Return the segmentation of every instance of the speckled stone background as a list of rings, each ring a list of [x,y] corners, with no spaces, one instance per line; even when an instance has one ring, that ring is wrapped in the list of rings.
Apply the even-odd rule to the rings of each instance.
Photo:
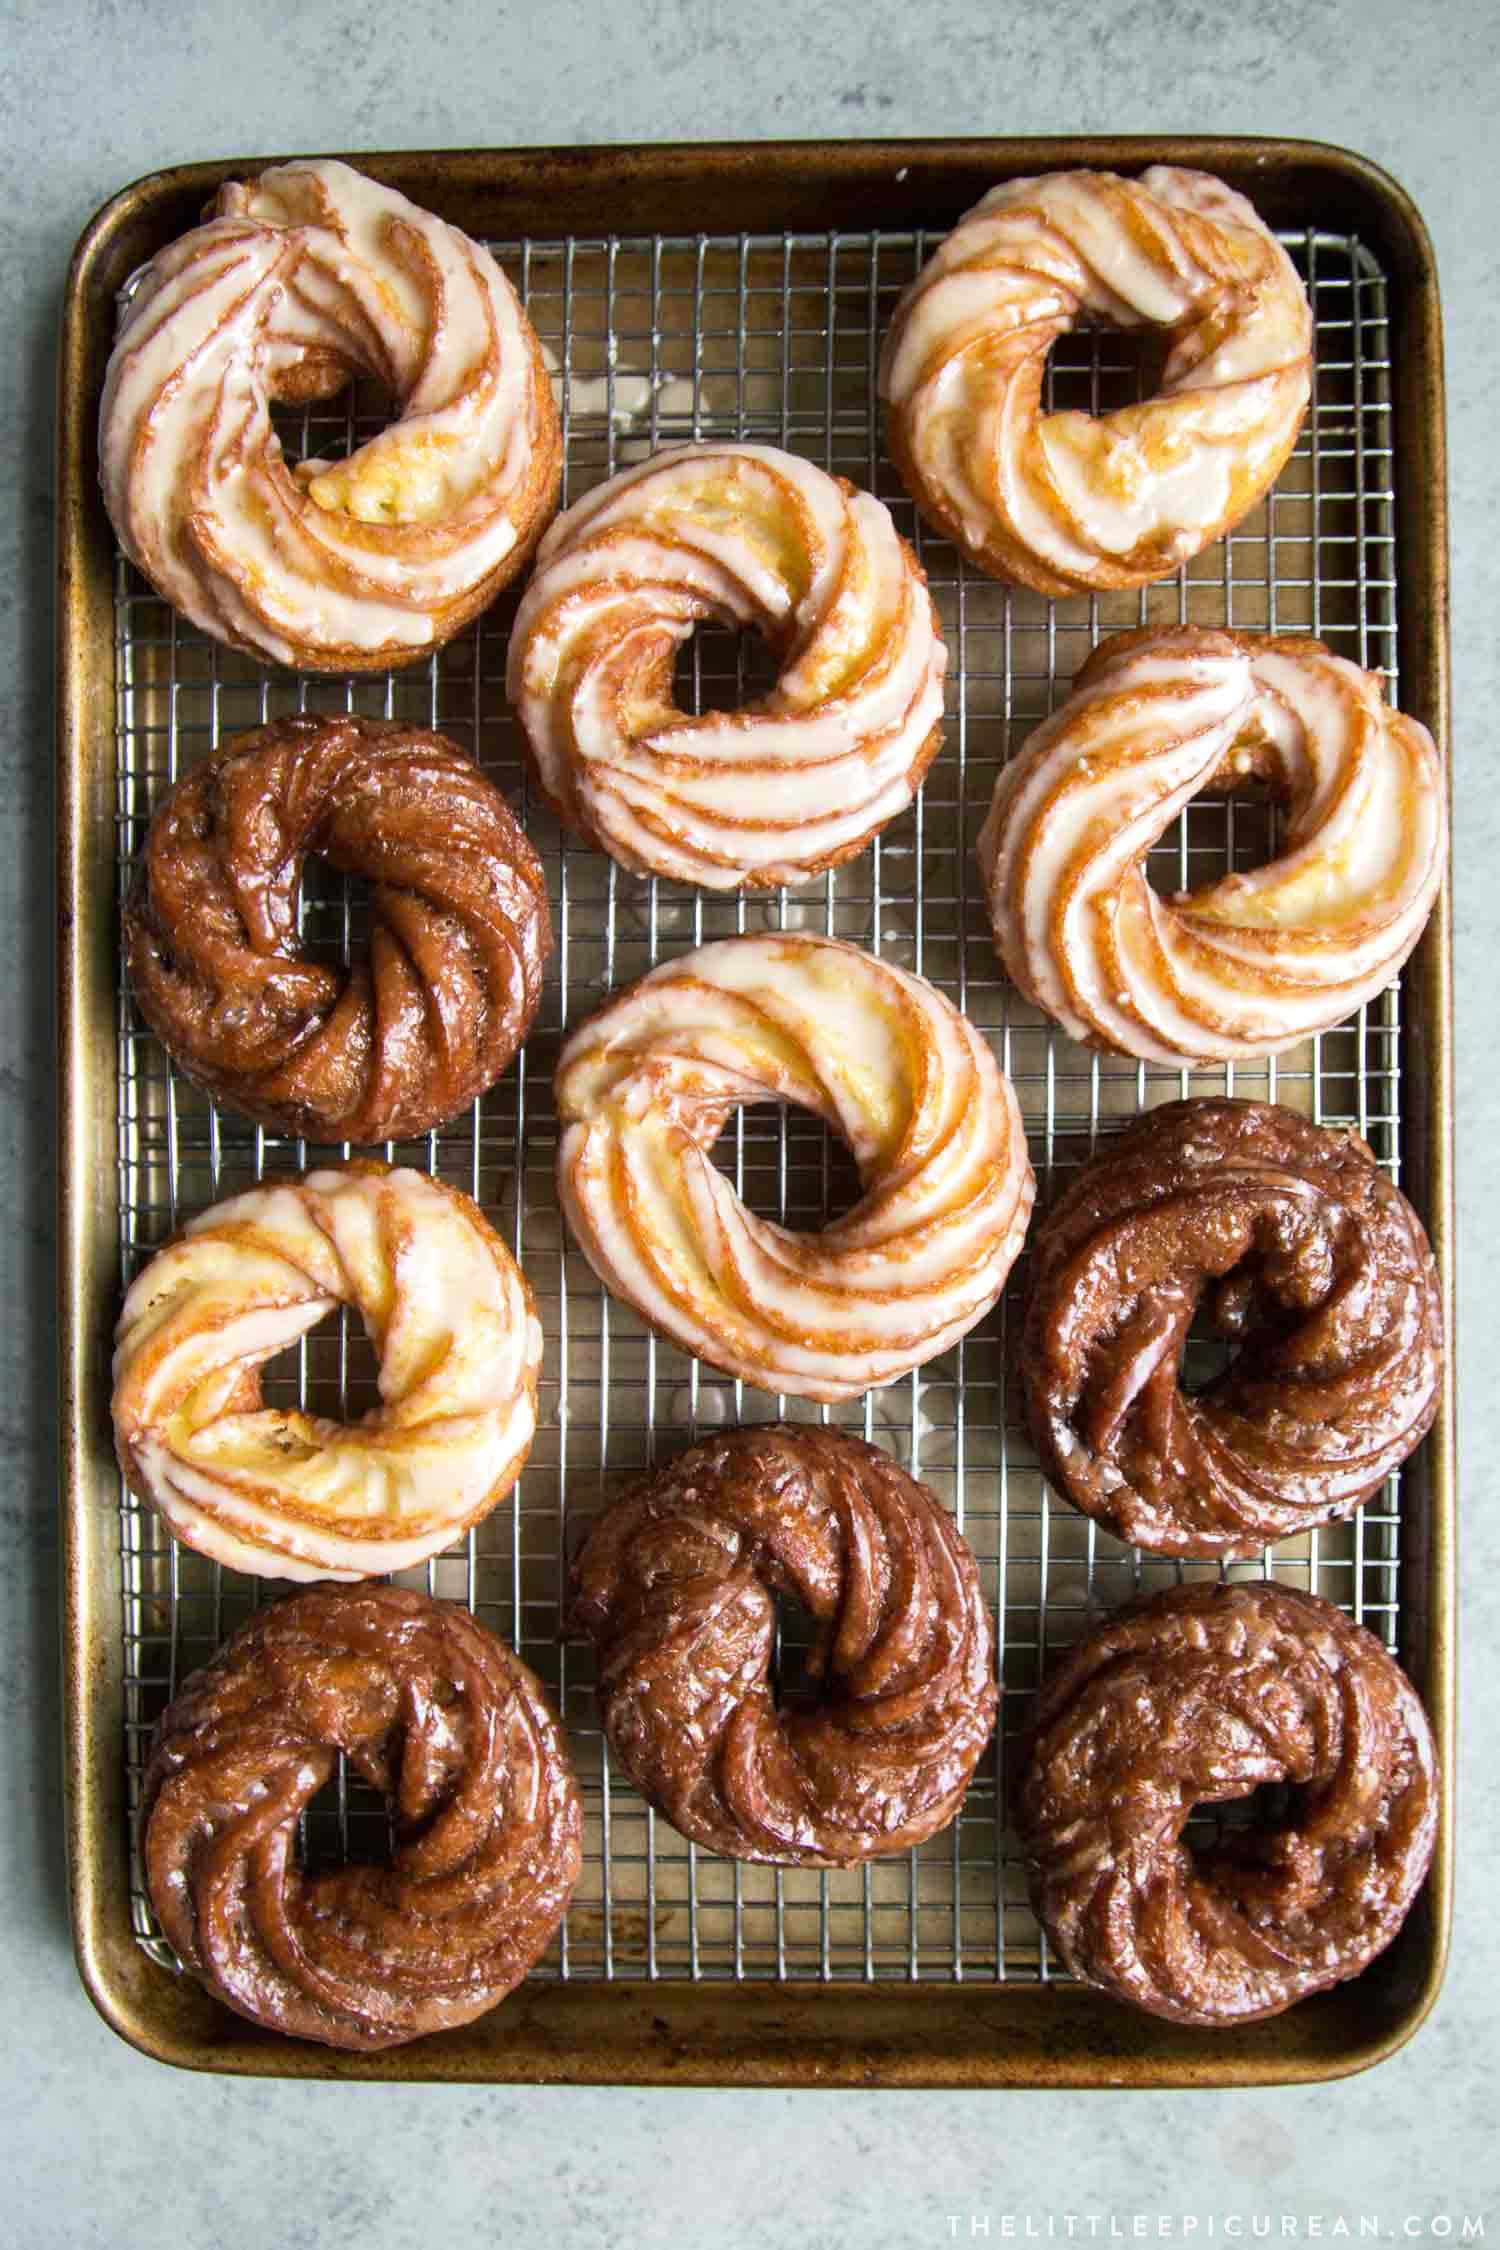
[[[23,2250],[281,2250],[460,2242],[927,2250],[988,2214],[992,2239],[1074,2213],[1080,2238],[1151,2221],[1259,2213],[1334,2226],[1372,2213],[1390,2237],[1459,2240],[1463,2212],[1500,2234],[1496,1739],[1500,1737],[1500,1509],[1494,1343],[1500,1328],[1500,1063],[1495,964],[1500,954],[1500,599],[1496,309],[1500,294],[1500,11],[1488,0],[946,0],[823,8],[804,0],[504,4],[153,0],[12,0],[0,19],[0,281],[7,299],[0,383],[1,928],[12,965],[0,981],[0,1247],[7,1266],[1,1323],[0,1854],[4,1869],[0,2038],[0,2241]],[[1387,165],[1418,200],[1436,241],[1446,305],[1453,507],[1464,1640],[1458,1920],[1453,1964],[1438,2012],[1404,2054],[1369,2076],[1322,2090],[1200,2095],[986,2096],[344,2088],[224,2082],[172,2074],[126,2050],[95,2018],[74,1975],[65,1914],[58,1776],[52,1321],[52,451],[55,332],[69,251],[90,213],[130,178],[171,161],[241,152],[677,138],[1155,130],[1261,132],[1342,141]]]

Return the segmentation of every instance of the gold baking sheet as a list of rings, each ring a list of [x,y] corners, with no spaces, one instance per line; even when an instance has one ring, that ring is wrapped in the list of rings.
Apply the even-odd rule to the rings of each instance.
[[[1442,913],[1401,983],[1348,1027],[1255,1070],[1167,1073],[1085,1053],[1017,999],[995,964],[971,854],[995,773],[1103,633],[1150,617],[1310,631],[1389,677],[1393,694],[1445,735],[1440,381],[1434,282],[1419,223],[1388,184],[1336,153],[1208,143],[1172,151],[1251,187],[1309,280],[1319,332],[1316,411],[1270,502],[1174,580],[1145,593],[1051,603],[982,580],[920,526],[881,449],[874,356],[896,296],[958,210],[995,177],[1061,162],[1143,164],[1165,144],[991,144],[951,148],[594,152],[586,178],[573,154],[359,159],[493,243],[543,335],[563,409],[569,498],[656,446],[699,434],[783,443],[882,493],[922,553],[951,649],[947,743],[918,804],[854,864],[793,893],[724,899],[632,877],[563,834],[528,794],[502,684],[511,599],[424,667],[364,681],[296,679],[215,647],[173,617],[114,552],[93,485],[91,422],[119,290],[144,255],[187,223],[229,165],[158,177],[116,200],[83,243],[70,290],[63,372],[63,752],[66,1395],[72,1865],[81,1960],[96,2001],[137,2045],[203,2067],[341,2075],[917,2082],[1241,2080],[1333,2074],[1400,2042],[1437,1986],[1446,1922],[1447,1850],[1401,1944],[1353,1987],[1247,2033],[1193,2035],[1135,2018],[1060,1978],[1036,1927],[999,1809],[1005,1764],[1042,1665],[1102,1609],[1183,1572],[1137,1556],[1043,1490],[1007,1374],[1015,1292],[945,1360],[831,1417],[884,1443],[952,1505],[979,1557],[1000,1630],[1004,1721],[957,1824],[917,1852],[854,1874],[744,1868],[691,1848],[610,1770],[594,1717],[588,1651],[560,1634],[560,1597],[576,1529],[619,1479],[724,1421],[828,1412],[744,1389],[689,1361],[607,1297],[563,1234],[552,1186],[551,1068],[563,1030],[656,960],[740,928],[827,928],[933,977],[988,1031],[1020,1094],[1044,1198],[1110,1121],[1185,1092],[1256,1093],[1360,1130],[1425,1213],[1447,1275],[1446,930]],[[122,1286],[195,1208],[318,1154],[218,1113],[176,1074],[132,1013],[113,945],[119,882],[164,787],[219,739],[299,706],[395,714],[441,726],[510,792],[548,866],[559,945],[537,1031],[498,1088],[450,1127],[389,1153],[431,1168],[483,1201],[527,1267],[548,1333],[540,1434],[514,1499],[413,1581],[472,1606],[548,1681],[567,1719],[588,1807],[586,1869],[559,1943],[523,1992],[475,2027],[362,2063],[254,2033],[175,1975],[130,1857],[129,1818],[151,1724],[167,1695],[267,1591],[186,1553],[121,1486],[108,1451],[107,1338]],[[1350,1524],[1281,1545],[1254,1566],[1341,1602],[1403,1655],[1445,1736],[1450,1722],[1451,1482],[1446,1419],[1421,1456]],[[720,1156],[756,1208],[810,1226],[850,1199],[851,1169],[814,1120],[756,1108],[730,1125]],[[1170,887],[1264,855],[1270,836],[1263,806],[1199,801],[1158,854]],[[287,1363],[284,1384],[329,1411],[359,1410],[371,1368],[358,1330],[330,1322]],[[1115,336],[1074,336],[1053,356],[1056,399],[1098,409],[1133,394],[1139,372]],[[343,1778],[308,1819],[308,1853],[381,1848],[383,1815]],[[684,697],[732,702],[756,682],[754,652],[704,633],[681,669]],[[294,451],[344,448],[380,406],[357,393],[288,422]],[[336,947],[359,941],[360,900],[340,885],[309,902],[308,936]],[[788,1620],[783,1678],[801,1653]]]

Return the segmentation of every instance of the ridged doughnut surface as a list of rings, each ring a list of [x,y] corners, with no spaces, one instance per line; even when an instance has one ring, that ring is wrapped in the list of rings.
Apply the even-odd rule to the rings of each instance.
[[[820,1866],[846,1866],[914,1845],[952,1821],[995,1720],[993,1632],[971,1551],[933,1495],[875,1448],[829,1428],[742,1428],[696,1446],[615,1505],[596,1523],[578,1566],[574,1620],[596,1643],[600,1707],[609,1744],[639,1788],[685,1834],[712,1850],[745,1860]],[[822,1637],[814,1665],[823,1692],[813,1708],[778,1706],[771,1683],[776,1595],[794,1596],[816,1619]]]
[[[117,1451],[125,1476],[185,1544],[239,1571],[290,1579],[353,1579],[405,1570],[442,1550],[509,1493],[531,1447],[543,1337],[525,1278],[470,1199],[418,1173],[365,1162],[271,1182],[204,1211],[140,1273],[127,1295],[115,1336],[113,1415]],[[353,1424],[263,1404],[260,1369],[342,1302],[357,1309],[379,1354],[380,1405]]]
[[[1384,702],[1380,681],[1314,640],[1172,626],[1119,634],[1101,643],[1077,677],[1067,700],[1001,772],[978,849],[998,949],[1010,978],[1075,1039],[1170,1066],[1253,1059],[1288,1047],[1345,1019],[1390,984],[1419,940],[1438,892],[1446,857],[1446,783],[1441,759],[1428,730]],[[1194,796],[1248,781],[1266,783],[1286,814],[1282,846],[1268,863],[1169,898],[1151,888],[1145,862],[1152,845]]]
[[[1355,1510],[1418,1445],[1438,1411],[1444,1348],[1441,1296],[1433,1258],[1418,1216],[1354,1135],[1323,1129],[1279,1106],[1203,1098],[1158,1109],[1097,1153],[1035,1229],[1020,1369],[1026,1413],[1047,1475],[1072,1501],[1135,1545],[1161,1553],[1202,1557],[1242,1555]],[[1191,1396],[1180,1385],[1187,1332],[1201,1304],[1238,1352],[1220,1376]]]
[[[543,788],[564,818],[627,867],[717,889],[797,883],[854,855],[909,802],[940,744],[945,653],[924,576],[882,502],[795,456],[768,446],[694,444],[661,453],[588,494],[547,533],[510,642],[509,684]],[[780,675],[768,697],[741,710],[689,717],[672,702],[675,647],[706,619],[761,632],[778,658]]]
[[[1409,1680],[1372,1635],[1322,1599],[1275,1583],[1184,1584],[1121,1613],[1089,1637],[1042,1688],[1031,1750],[1015,1798],[1034,1906],[1067,1968],[1146,2012],[1186,2023],[1229,2026],[1275,2015],[1304,1997],[1358,1974],[1396,1935],[1428,1870],[1437,1830],[1436,1755],[1427,1718]],[[1230,1828],[1208,1849],[1191,1850],[1182,1835],[1194,1805],[1231,1802],[1277,1782],[1291,1787],[1283,1825]]]
[[[207,633],[277,662],[323,671],[378,669],[415,660],[458,631],[520,567],[554,506],[560,477],[560,430],[539,342],[507,279],[488,252],[446,223],[339,162],[297,161],[221,189],[208,221],[159,253],[139,279],[108,367],[99,428],[103,494],[121,546],[162,596]],[[362,370],[394,395],[396,419],[346,459],[287,464],[269,413],[274,400],[300,403],[332,395]]]
[[[664,964],[610,1002],[567,1041],[557,1071],[560,1200],[577,1240],[604,1283],[689,1352],[766,1390],[834,1401],[889,1382],[955,1344],[997,1299],[1025,1231],[1035,1188],[1016,1099],[982,1037],[933,985],[842,942],[810,935],[732,938]],[[750,1213],[712,1161],[712,1146],[737,1106],[758,1101],[787,1101],[814,1112],[845,1140],[858,1165],[865,1193],[852,1211],[815,1234],[800,1234]]]
[[[1312,325],[1306,294],[1291,263],[1248,201],[1209,174],[1154,166],[1137,181],[1092,171],[1063,172],[999,185],[955,227],[899,303],[880,366],[893,456],[924,515],[990,574],[1052,595],[1140,585],[1167,575],[1244,516],[1273,481],[1293,446],[1310,398]],[[1167,349],[1157,391],[1145,402],[1104,415],[1040,411],[1046,356],[1060,335],[1083,322],[1162,331]]]
[[[277,1131],[326,1143],[405,1139],[446,1121],[496,1081],[527,1033],[539,1004],[551,937],[544,870],[499,791],[442,735],[388,721],[304,714],[239,737],[173,787],[154,815],[125,913],[125,956],[139,1009],[182,1069],[214,1095]],[[373,934],[346,969],[304,957],[298,903],[309,854],[372,884]]]
[[[262,1610],[182,1688],[159,1722],[143,1785],[142,1840],[148,1886],[161,1927],[185,1967],[223,2003],[260,2026],[338,2048],[371,2052],[475,2019],[506,1997],[548,1947],[581,1869],[581,1805],[561,1729],[532,1673],[470,1614],[400,1587],[304,1592]],[[347,1864],[308,1874],[298,1863],[297,1819],[332,1774],[337,1750],[391,1802],[396,1841],[390,1865]]]

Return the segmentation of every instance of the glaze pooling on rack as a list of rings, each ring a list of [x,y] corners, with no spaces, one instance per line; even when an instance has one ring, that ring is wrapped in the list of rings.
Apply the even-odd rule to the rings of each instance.
[[[701,436],[784,445],[878,492],[920,551],[949,643],[946,743],[917,802],[856,861],[796,892],[720,897],[631,876],[561,832],[527,793],[503,685],[511,596],[422,669],[353,682],[275,676],[177,622],[121,561],[117,574],[118,830],[124,866],[168,780],[223,738],[287,709],[348,708],[435,725],[472,750],[512,799],[548,869],[558,946],[533,1038],[494,1091],[450,1127],[383,1153],[430,1168],[480,1201],[528,1272],[547,1335],[537,1442],[515,1494],[460,1546],[411,1581],[471,1605],[542,1676],[562,1705],[585,1795],[585,1868],[567,1923],[538,1976],[1037,1982],[1053,1976],[997,1806],[1004,1758],[1025,1720],[1040,1666],[1104,1609],[1183,1575],[1183,1567],[1139,1558],[1043,1489],[1006,1374],[1016,1287],[956,1350],[888,1390],[833,1410],[769,1398],[697,1367],[606,1296],[564,1235],[555,1202],[551,1075],[562,1032],[657,960],[744,929],[826,929],[933,979],[987,1031],[1022,1103],[1042,1201],[1108,1121],[1193,1091],[1254,1094],[1360,1130],[1399,1179],[1400,991],[1275,1064],[1182,1074],[1086,1053],[1007,987],[995,957],[971,851],[999,762],[1060,699],[1089,646],[1112,629],[1174,620],[1315,633],[1397,689],[1386,279],[1367,249],[1347,236],[1301,232],[1282,237],[1313,293],[1318,355],[1316,407],[1268,505],[1158,588],[1051,604],[979,578],[923,529],[881,449],[874,374],[880,334],[935,239],[907,234],[495,243],[554,364],[566,442],[566,501],[659,446]],[[826,1415],[887,1448],[954,1507],[995,1605],[1005,1720],[956,1824],[914,1853],[845,1875],[739,1867],[688,1847],[605,1763],[585,1646],[556,1639],[569,1518],[593,1511],[602,1487],[729,1421]],[[220,1194],[332,1153],[273,1139],[204,1103],[141,1027],[119,992],[121,1288],[180,1221]],[[252,1586],[174,1548],[151,1514],[122,1492],[127,1767],[132,1807],[155,1713],[254,1604]],[[718,1154],[753,1208],[803,1227],[848,1204],[848,1168],[815,1119],[755,1109],[731,1121]],[[1355,1520],[1277,1549],[1273,1574],[1339,1603],[1399,1649],[1397,1485]],[[1198,800],[1156,851],[1152,872],[1175,889],[1265,856],[1271,825],[1259,804]],[[338,1413],[370,1403],[371,1355],[355,1321],[304,1338],[280,1391]],[[1137,394],[1128,340],[1100,332],[1071,335],[1053,356],[1052,401],[1099,410]],[[734,702],[757,676],[754,646],[700,633],[678,670],[685,707]],[[306,1824],[310,1854],[384,1849],[384,1813],[342,1774]],[[285,421],[288,443],[309,454],[347,448],[381,419],[356,393]],[[338,953],[361,934],[361,902],[346,885],[310,895],[308,938]],[[154,1959],[170,1961],[136,1882],[135,1931]],[[802,1633],[787,1620],[782,1676],[794,1675]]]

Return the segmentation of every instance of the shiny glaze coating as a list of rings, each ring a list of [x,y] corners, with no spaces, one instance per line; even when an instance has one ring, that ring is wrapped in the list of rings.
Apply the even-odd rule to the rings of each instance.
[[[551,1941],[581,1870],[581,1807],[561,1728],[532,1672],[466,1611],[400,1587],[305,1592],[261,1610],[181,1689],[160,1720],[143,1783],[141,1830],[148,1889],[164,1933],[186,1968],[231,2009],[268,2029],[354,2051],[374,2051],[475,2019],[520,1983]],[[308,1874],[298,1863],[296,1821],[333,1773],[337,1751],[390,1801],[396,1835],[390,1866],[351,1863]]]
[[[1180,1585],[1120,1613],[1088,1637],[1044,1684],[1014,1803],[1033,1905],[1071,1972],[1141,2009],[1182,2023],[1225,2026],[1259,2020],[1358,1973],[1394,1939],[1429,1868],[1438,1820],[1436,1755],[1428,1720],[1409,1680],[1372,1634],[1320,1598],[1276,1583]],[[1243,1799],[1265,1784],[1290,1784],[1290,1806],[1281,1826],[1230,1827],[1207,1848],[1190,1849],[1182,1835],[1194,1806]]]
[[[1020,1363],[1026,1414],[1047,1475],[1077,1505],[1141,1548],[1182,1556],[1238,1556],[1354,1511],[1420,1442],[1438,1410],[1444,1343],[1438,1275],[1420,1220],[1356,1135],[1324,1129],[1277,1105],[1200,1098],[1163,1107],[1099,1149],[1034,1231]],[[1180,1388],[1181,1359],[1194,1314],[1204,1300],[1219,1332],[1240,1348],[1227,1368],[1194,1396]]]
[[[890,1382],[953,1345],[994,1303],[1019,1250],[1035,1189],[1017,1101],[983,1037],[933,984],[842,941],[809,935],[734,937],[667,962],[621,993],[571,1035],[557,1066],[559,1196],[572,1231],[605,1284],[691,1353],[764,1389],[832,1402]],[[800,1233],[750,1213],[710,1154],[737,1105],[760,1100],[791,1102],[823,1118],[855,1155],[864,1192],[852,1211],[815,1233]]]
[[[636,1784],[679,1830],[707,1848],[743,1860],[842,1867],[912,1846],[951,1822],[993,1727],[997,1705],[993,1632],[972,1552],[934,1496],[877,1449],[830,1427],[745,1427],[700,1443],[611,1507],[596,1523],[578,1564],[573,1620],[595,1643],[600,1706],[609,1745]],[[770,1681],[778,1595],[795,1597],[816,1619],[821,1637],[812,1664],[822,1691],[812,1708],[778,1706]]]
[[[561,471],[560,426],[539,341],[505,275],[485,248],[399,194],[335,160],[301,160],[222,187],[204,223],[159,252],[136,281],[106,373],[99,437],[103,494],[121,546],[161,595],[203,630],[268,660],[324,672],[380,670],[425,656],[461,629],[521,567],[555,506]],[[392,422],[344,459],[287,462],[270,414],[273,403],[303,404],[333,395],[362,371],[394,396]]]
[[[410,1568],[441,1552],[510,1492],[532,1445],[543,1338],[529,1287],[514,1260],[469,1198],[424,1174],[367,1161],[268,1181],[199,1214],[136,1276],[117,1323],[112,1411],[121,1471],[184,1543],[233,1569],[278,1578],[351,1580]],[[379,1405],[351,1424],[263,1402],[261,1369],[342,1303],[356,1309],[379,1353]]]
[[[438,733],[392,721],[309,714],[285,718],[235,739],[177,783],[155,812],[123,918],[126,961],[138,1007],[179,1066],[212,1094],[277,1132],[325,1143],[403,1140],[445,1122],[495,1082],[526,1035],[540,1003],[543,971],[552,943],[544,870],[504,799],[467,756]],[[309,853],[372,884],[373,926],[368,946],[344,968],[305,958],[298,928],[298,900]]]
[[[923,573],[881,500],[773,446],[717,444],[674,447],[622,472],[556,519],[543,542],[511,636],[508,683],[542,787],[563,818],[629,868],[717,889],[797,884],[852,857],[909,802],[941,743],[945,652]],[[688,715],[672,701],[675,649],[706,620],[759,631],[778,659],[772,692],[741,710]]]
[[[1205,172],[1157,165],[1134,181],[1105,172],[1061,172],[999,185],[959,222],[899,302],[885,343],[880,372],[893,459],[924,514],[986,572],[1054,596],[1140,585],[1166,576],[1241,519],[1271,484],[1293,446],[1311,395],[1312,321],[1306,294],[1291,262],[1248,201]],[[1081,321],[1162,331],[1168,349],[1155,396],[1103,416],[1040,410],[1047,356],[1056,339]]]
[[[1077,1040],[1173,1067],[1251,1059],[1284,1049],[1347,1018],[1394,979],[1422,934],[1442,880],[1447,844],[1446,774],[1429,731],[1385,702],[1381,680],[1311,639],[1178,626],[1120,632],[1101,643],[1076,677],[1066,700],[1001,771],[977,848],[998,950],[1012,981]],[[1167,898],[1153,890],[1146,869],[1151,848],[1195,796],[1263,782],[1286,814],[1283,839],[1271,859]]]

